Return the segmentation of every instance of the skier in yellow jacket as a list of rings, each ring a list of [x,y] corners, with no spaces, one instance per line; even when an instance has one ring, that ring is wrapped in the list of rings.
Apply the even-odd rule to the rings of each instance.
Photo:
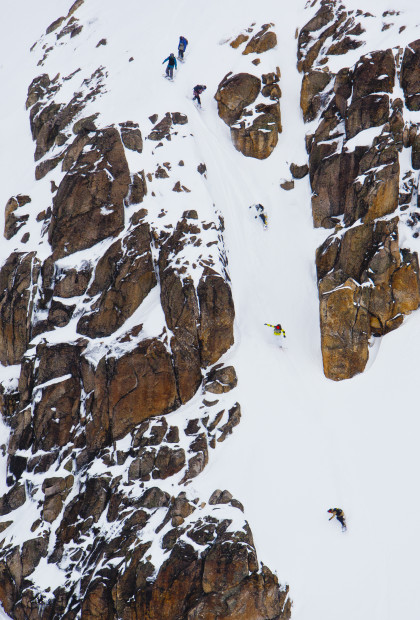
[[[265,325],[273,328],[274,330],[274,335],[286,337],[285,331],[280,324],[274,325],[269,324],[265,324]]]

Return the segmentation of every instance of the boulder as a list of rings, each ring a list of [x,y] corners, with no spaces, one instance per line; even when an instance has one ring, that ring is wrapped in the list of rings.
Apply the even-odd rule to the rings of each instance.
[[[53,201],[52,217],[49,229],[49,241],[57,258],[89,247],[110,236],[117,236],[124,224],[124,199],[128,192],[130,180],[129,171],[119,133],[116,129],[111,127],[96,133],[89,142],[90,150],[82,152],[62,180]]]
[[[249,35],[246,35],[242,33],[240,33],[234,40],[230,42],[230,46],[235,49],[237,49],[241,44],[245,42],[249,39]]]
[[[137,124],[130,121],[125,122],[127,123],[120,123],[120,127],[121,137],[123,143],[125,147],[129,149],[137,152],[142,154],[143,146],[143,141],[141,132]]]
[[[237,121],[246,107],[255,101],[261,89],[261,80],[255,76],[247,73],[240,73],[232,76],[229,72],[219,84],[215,97],[218,104],[218,110],[219,116],[223,119],[226,124],[231,125]]]
[[[285,180],[280,183],[280,186],[283,190],[288,191],[294,189],[295,183],[294,185],[294,180]]]
[[[289,168],[292,175],[294,179],[301,179],[305,177],[308,173],[309,169],[307,164],[300,165],[294,164],[296,163],[291,163]]]
[[[211,370],[207,375],[205,381],[205,391],[217,394],[225,393],[233,389],[237,384],[237,379],[236,372],[233,366],[221,367],[218,365]]]
[[[30,196],[18,195],[10,198],[8,201],[5,208],[5,218],[4,237],[9,240],[18,232],[29,218],[29,214],[20,215],[16,214],[17,209],[31,202]]]
[[[265,52],[276,47],[277,43],[277,38],[275,32],[269,29],[271,26],[271,24],[267,24],[262,26],[261,30],[251,38],[251,39],[247,44],[242,54],[245,55],[252,53],[260,54]]]
[[[273,114],[265,113],[257,116],[251,125],[246,126],[245,122],[240,122],[239,124],[231,126],[231,135],[232,141],[236,149],[246,156],[261,159],[265,159],[270,156],[278,142],[278,119]]]
[[[177,112],[171,113],[167,112],[160,122],[155,125],[149,135],[148,134],[148,139],[156,141],[159,141],[165,138],[169,140],[171,139],[171,129],[173,125],[180,124],[182,125],[188,123],[188,117],[184,114]],[[157,114],[153,116],[153,119],[155,116],[157,121]]]

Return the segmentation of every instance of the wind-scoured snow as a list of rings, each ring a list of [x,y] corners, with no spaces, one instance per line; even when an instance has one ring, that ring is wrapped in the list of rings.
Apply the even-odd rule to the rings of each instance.
[[[21,233],[0,245],[0,263],[13,251],[39,250],[42,259],[51,252],[35,215],[51,204],[50,180],[59,183],[63,175],[59,167],[38,183],[34,179],[34,151],[25,104],[27,89],[33,78],[42,73],[67,76],[80,67],[82,71],[63,84],[55,99],[66,103],[84,79],[101,66],[106,69],[105,94],[87,107],[82,116],[99,111],[98,126],[130,120],[138,122],[144,138],[151,130],[150,115],[179,111],[188,115],[189,123],[180,129],[191,135],[165,145],[164,159],[172,162],[170,181],[153,181],[144,203],[151,221],[165,208],[168,225],[194,204],[224,217],[224,235],[236,312],[235,346],[223,359],[237,368],[239,383],[235,395],[242,407],[242,421],[228,440],[218,446],[204,472],[190,484],[199,496],[207,499],[215,488],[228,489],[243,503],[261,561],[277,572],[281,582],[289,582],[295,620],[419,620],[420,600],[418,596],[420,544],[418,480],[420,476],[418,363],[420,335],[420,312],[413,313],[398,330],[372,342],[370,365],[363,375],[337,384],[324,378],[322,367],[314,252],[329,232],[312,228],[309,177],[295,182],[295,189],[287,193],[279,187],[280,179],[290,178],[289,164],[307,162],[304,137],[313,125],[304,126],[299,106],[301,77],[296,70],[296,28],[302,28],[318,8],[304,2],[193,0],[151,2],[88,0],[75,13],[83,27],[81,35],[56,41],[56,33],[41,37],[50,23],[68,11],[72,2],[14,0],[3,7],[0,25],[0,78],[3,94],[0,106],[0,208],[16,193],[29,194],[33,201],[25,206],[31,238],[27,245],[20,243]],[[244,157],[233,148],[227,126],[219,119],[213,95],[225,73],[249,72],[258,75],[274,70],[281,67],[281,105],[283,132],[273,153],[265,162]],[[404,45],[420,36],[420,15],[416,0],[394,2],[345,0],[347,8],[373,13],[363,21],[365,46],[329,60],[331,71],[355,64],[362,53]],[[255,31],[266,22],[273,22],[279,46],[262,55],[259,67],[252,65],[253,54],[244,56],[225,42],[255,22]],[[163,79],[163,59],[175,51],[181,33],[189,40],[185,62],[180,64],[173,83]],[[155,143],[146,140],[143,154],[128,153],[130,170],[154,171],[159,153]],[[152,293],[139,310],[147,336],[160,331],[163,318],[152,313],[160,306]],[[48,587],[61,579],[54,568],[44,562],[37,567],[37,578]],[[343,534],[337,522],[328,520],[327,508],[338,506],[346,512],[348,531]],[[196,83],[207,84],[201,111],[190,100]],[[288,335],[282,346],[265,323],[281,323]],[[269,217],[266,231],[249,205],[262,203]],[[0,367],[2,385],[15,383],[18,370]],[[191,194],[173,194],[174,169]],[[37,66],[45,45],[56,45],[42,66]],[[74,338],[73,327],[66,333],[51,332],[48,338]],[[407,247],[419,251],[420,242],[407,234]],[[206,179],[196,172],[197,160],[207,165]],[[5,458],[1,460],[1,492],[5,491]],[[0,443],[6,444],[9,431],[4,427]],[[387,10],[401,11],[399,15],[380,16]],[[80,260],[74,255],[64,259],[67,263]],[[383,32],[382,23],[395,24]],[[95,47],[105,37],[108,45]],[[176,168],[182,158],[186,166]],[[21,515],[30,522],[32,514]]]

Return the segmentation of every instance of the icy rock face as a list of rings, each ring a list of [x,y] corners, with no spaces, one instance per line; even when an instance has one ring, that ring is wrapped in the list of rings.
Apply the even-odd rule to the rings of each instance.
[[[228,73],[219,84],[215,97],[218,104],[218,114],[231,129],[231,138],[235,148],[246,156],[264,160],[271,154],[278,142],[278,136],[282,130],[279,100],[281,96],[281,91],[279,85],[280,71],[277,66],[276,71],[261,75],[261,79],[254,75],[247,73],[234,74]],[[266,24],[261,29],[248,43],[242,54],[255,53],[260,54],[274,47],[278,43],[274,31],[268,30],[273,24]],[[248,39],[246,35],[240,33],[230,45],[236,49]],[[264,99],[269,99],[272,103],[267,103]],[[252,27],[247,30],[252,31]]]
[[[228,438],[241,421],[241,409],[235,395],[237,380],[235,369],[219,360],[233,344],[234,309],[223,238],[224,224],[212,203],[205,205],[187,188],[182,176],[188,165],[200,183],[206,183],[206,164],[195,159],[186,164],[172,160],[166,143],[193,141],[186,114],[171,112],[103,127],[100,121],[101,99],[106,93],[107,70],[102,66],[88,76],[82,67],[67,77],[38,75],[29,86],[27,104],[35,147],[36,183],[45,184],[52,203],[47,206],[20,194],[7,202],[5,237],[11,240],[21,229],[28,237],[28,252],[12,252],[0,270],[0,362],[15,369],[15,380],[0,388],[0,411],[11,432],[7,450],[7,492],[0,499],[0,601],[6,613],[14,619],[87,618],[170,620],[177,618],[219,618],[261,620],[291,618],[288,591],[266,567],[259,564],[249,526],[243,515],[243,506],[225,488],[201,499],[186,485],[204,470],[217,446]],[[54,21],[32,51],[43,54],[38,66],[46,62],[58,40],[60,46],[84,29],[73,15],[84,0],[77,0],[66,16]],[[278,95],[278,79],[275,74],[263,77],[265,96]],[[130,156],[141,157],[147,149],[147,170],[129,169]],[[270,44],[262,32],[254,43],[261,51]],[[262,84],[254,77],[254,100]]]
[[[306,121],[316,120],[316,130],[307,140],[314,226],[336,229],[318,249],[316,258],[320,301],[321,340],[325,376],[335,380],[349,378],[363,371],[368,359],[369,338],[373,335],[381,336],[398,327],[406,315],[419,307],[420,301],[419,267],[417,254],[399,247],[399,223],[407,219],[406,209],[416,208],[414,171],[418,166],[416,146],[418,127],[404,120],[404,103],[398,92],[400,82],[407,108],[415,109],[419,88],[417,71],[419,42],[411,43],[404,52],[399,48],[375,51],[362,57],[351,67],[344,66],[334,75],[328,68],[328,55],[344,55],[362,44],[364,14],[360,11],[346,11],[344,6],[329,0],[323,0],[321,8],[299,34],[299,68],[303,73],[301,97],[301,107]],[[402,171],[400,164],[403,150],[413,146],[411,168]],[[411,214],[413,226],[415,217]]]

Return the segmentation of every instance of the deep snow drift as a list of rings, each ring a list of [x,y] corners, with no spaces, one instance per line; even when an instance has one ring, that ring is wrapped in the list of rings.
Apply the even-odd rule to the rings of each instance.
[[[204,497],[217,487],[229,489],[244,505],[261,561],[277,572],[281,582],[290,582],[295,620],[381,620],[397,618],[416,620],[420,617],[420,602],[418,597],[420,532],[415,519],[420,507],[417,491],[420,468],[417,370],[420,312],[412,314],[400,329],[372,343],[371,361],[365,374],[338,384],[324,378],[322,370],[314,253],[329,231],[312,229],[309,178],[295,182],[295,189],[288,193],[279,188],[281,178],[290,178],[289,163],[305,163],[304,135],[311,127],[304,126],[299,106],[301,77],[296,70],[296,28],[302,28],[318,7],[305,9],[304,0],[292,4],[270,0],[257,7],[253,1],[230,2],[194,0],[150,2],[86,0],[77,15],[85,30],[70,43],[54,50],[43,67],[36,67],[41,52],[28,50],[54,19],[67,11],[71,3],[42,0],[34,4],[19,0],[5,7],[1,24],[0,78],[4,93],[0,106],[1,171],[0,204],[4,206],[11,195],[27,192],[35,203],[50,204],[49,180],[61,178],[57,168],[42,182],[33,181],[33,145],[24,104],[28,85],[40,72],[69,74],[81,65],[89,76],[100,64],[108,71],[105,97],[92,104],[92,111],[101,111],[100,124],[136,121],[145,135],[150,127],[148,115],[176,111],[187,113],[196,156],[207,165],[206,190],[192,178],[183,178],[192,191],[189,200],[209,200],[225,218],[225,236],[236,311],[235,346],[224,359],[236,367],[239,379],[238,394],[244,417],[232,436],[214,452],[207,468],[191,485]],[[265,162],[244,158],[231,144],[228,127],[219,119],[213,95],[226,72],[256,72],[250,58],[222,43],[253,23],[274,22],[279,46],[261,56],[258,74],[281,67],[283,133],[273,154]],[[367,51],[405,44],[419,37],[420,16],[415,0],[393,2],[345,0],[345,5],[379,15],[366,33],[367,45],[336,60],[330,67],[350,66]],[[187,54],[172,83],[162,78],[162,60],[175,49],[180,33],[190,39]],[[340,505],[347,515],[348,530],[344,535],[336,521],[328,522],[327,508]],[[268,212],[269,228],[264,231],[248,207],[261,202]],[[207,85],[201,112],[191,102],[192,87],[199,82]],[[288,335],[283,349],[264,322],[282,324]],[[381,14],[388,9],[403,11],[392,19],[395,26],[383,32]],[[146,168],[152,160],[150,143],[142,155],[132,154],[138,169]],[[0,261],[4,261],[13,249],[25,247],[14,239],[2,243]],[[187,160],[187,155],[179,145],[171,157]],[[410,248],[419,251],[420,243],[409,237]],[[5,381],[14,370],[0,368]],[[107,38],[107,46],[95,47],[101,38]],[[4,475],[1,471],[1,492],[5,490]],[[408,27],[398,36],[400,25]]]

